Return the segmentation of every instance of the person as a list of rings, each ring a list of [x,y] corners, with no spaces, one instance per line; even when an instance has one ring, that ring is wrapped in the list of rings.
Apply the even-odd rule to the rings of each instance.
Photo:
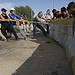
[[[6,39],[1,32],[1,23],[0,25],[0,40],[5,41]]]
[[[74,19],[75,17],[75,8],[72,12],[72,15]]]
[[[1,19],[5,21],[1,21],[1,31],[4,36],[5,36],[7,42],[9,39],[9,38],[6,31],[8,30],[9,31],[13,33],[15,37],[16,40],[18,40],[18,37],[13,27],[11,26],[10,25],[8,21],[12,21],[9,16],[6,12],[7,10],[4,8],[1,9],[2,14],[0,16]]]
[[[41,17],[43,16],[43,13],[41,12],[39,12],[37,16],[34,18],[33,25],[33,36],[36,36],[36,27],[37,27],[42,31],[45,36],[47,35],[47,33],[41,25],[40,23],[44,23],[45,22],[40,20],[45,18]]]
[[[75,3],[74,2],[70,2],[68,5],[67,10],[69,14],[69,18],[73,18],[72,12],[75,8]]]
[[[56,19],[57,11],[58,10],[54,9],[52,11],[53,15],[53,19]]]
[[[49,35],[49,31],[50,27],[49,29],[50,25],[50,22],[52,18],[52,16],[50,12],[50,9],[48,9],[46,13],[46,14],[45,18],[49,20],[45,20],[47,21],[45,22],[49,24],[46,24],[47,28],[47,32]]]
[[[66,13],[66,9],[67,8],[63,7],[61,9],[61,19],[68,18],[69,18],[69,16],[67,12]]]
[[[29,29],[28,22],[23,22],[24,28],[24,32],[30,32]],[[24,20],[28,21],[26,14],[24,14],[23,17]]]
[[[50,9],[48,9],[46,13],[46,14],[45,18],[48,19],[46,22],[50,23],[50,21],[52,18],[52,16],[50,12]]]
[[[5,41],[6,41],[6,40],[5,36],[1,33],[1,29],[0,31],[0,40]]]
[[[60,19],[61,17],[60,18],[61,12],[56,10],[57,9],[54,9],[52,10],[53,14],[53,18],[51,19]]]
[[[10,9],[10,14],[9,15],[12,20],[21,21],[19,22],[25,21],[19,17],[19,16],[15,14],[15,9],[13,8]],[[20,29],[19,25],[16,24],[16,22],[10,22],[10,25],[13,26],[14,29],[19,31],[22,35],[24,38],[24,40],[27,40],[27,37],[23,31],[23,30]]]

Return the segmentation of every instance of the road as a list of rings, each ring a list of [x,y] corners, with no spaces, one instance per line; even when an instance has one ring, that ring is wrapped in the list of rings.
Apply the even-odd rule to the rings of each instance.
[[[32,34],[28,34],[28,38],[29,37],[27,41],[23,40],[22,36],[21,39],[18,41],[13,40],[13,39],[8,42],[6,42],[0,41],[0,75],[10,75],[14,72],[16,71],[18,73],[15,75],[55,75],[57,74],[52,74],[50,73],[57,71],[58,69],[58,73],[59,72],[63,75],[72,75],[72,70],[71,66],[68,62],[65,54],[65,49],[58,45],[58,43],[57,43],[53,40],[47,37],[42,36],[44,35],[37,34],[37,36],[35,37],[32,36]]]

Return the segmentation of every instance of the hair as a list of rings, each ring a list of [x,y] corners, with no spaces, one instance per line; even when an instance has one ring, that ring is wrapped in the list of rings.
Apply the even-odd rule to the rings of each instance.
[[[75,3],[74,2],[70,2],[68,5],[67,10],[75,8]]]
[[[70,6],[73,4],[75,4],[74,2],[71,2],[67,5]]]
[[[0,10],[5,12],[8,11],[4,8],[3,8]]]
[[[64,12],[66,12],[66,8],[64,7],[62,7],[61,10],[62,14]]]
[[[50,10],[49,8],[46,13],[47,15],[49,10],[50,12]]]
[[[27,14],[23,14],[23,16],[25,15]]]
[[[48,9],[47,12],[51,10],[49,9]]]
[[[52,12],[55,13],[53,12],[58,10],[54,9],[53,9]]]
[[[10,14],[12,11],[14,10],[10,10]]]
[[[38,14],[38,16],[41,16],[42,11],[41,10]]]

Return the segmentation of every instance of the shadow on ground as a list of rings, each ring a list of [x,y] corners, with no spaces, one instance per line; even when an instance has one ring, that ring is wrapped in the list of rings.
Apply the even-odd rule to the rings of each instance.
[[[55,42],[49,38],[45,37],[41,35],[38,36],[37,34],[37,36],[32,38],[33,39],[29,41],[35,42],[40,44],[40,45],[35,51],[30,58],[29,58],[16,70],[18,74],[16,75],[51,75],[51,73],[52,72],[57,70],[56,66],[59,67],[59,72],[63,75],[72,75],[72,70],[69,63],[67,61],[65,54],[65,50],[62,48]],[[52,74],[52,75],[56,75],[57,74]],[[37,40],[34,40],[35,39]]]

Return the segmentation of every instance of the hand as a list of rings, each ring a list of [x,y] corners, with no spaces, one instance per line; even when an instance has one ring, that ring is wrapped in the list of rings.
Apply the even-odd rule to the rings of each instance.
[[[21,20],[19,20],[19,22],[24,22]]]
[[[46,22],[42,21],[40,22],[44,24]]]
[[[9,19],[9,21],[12,21],[12,19]]]
[[[11,21],[9,19],[5,19],[7,21]]]
[[[1,18],[0,21],[2,20]]]
[[[26,19],[25,22],[28,22]]]

